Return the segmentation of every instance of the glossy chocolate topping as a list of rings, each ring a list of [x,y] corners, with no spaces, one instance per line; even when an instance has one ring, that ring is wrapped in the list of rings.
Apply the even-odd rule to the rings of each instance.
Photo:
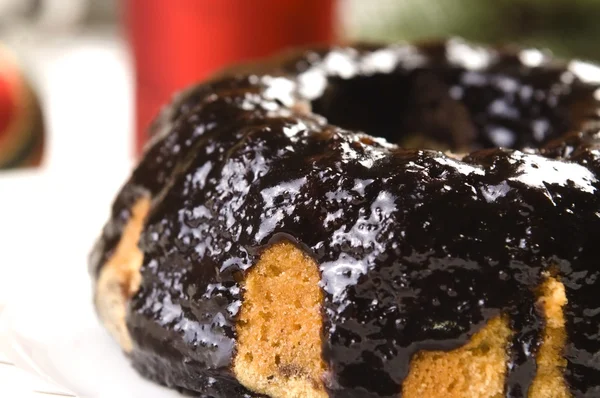
[[[537,51],[506,52],[480,48],[454,40],[439,45],[344,48],[300,52],[267,69],[266,74],[233,74],[196,87],[180,95],[158,118],[148,150],[114,204],[112,217],[90,260],[96,272],[113,251],[135,198],[149,193],[154,202],[139,244],[144,254],[141,288],[131,301],[126,320],[136,346],[132,355],[134,365],[149,377],[211,397],[257,397],[238,384],[230,370],[235,349],[235,323],[242,301],[242,280],[265,246],[284,238],[297,244],[319,263],[324,300],[323,357],[330,371],[326,386],[331,397],[399,397],[412,354],[420,350],[450,350],[461,346],[492,317],[506,315],[514,332],[507,369],[506,397],[525,397],[536,371],[536,354],[545,320],[535,304],[539,285],[549,273],[564,283],[568,300],[565,310],[568,341],[564,354],[568,362],[565,376],[574,397],[600,397],[600,272],[600,135],[597,129],[599,68],[582,62],[560,63]],[[459,156],[425,148],[445,149],[468,154]],[[361,129],[370,135],[346,129]]]

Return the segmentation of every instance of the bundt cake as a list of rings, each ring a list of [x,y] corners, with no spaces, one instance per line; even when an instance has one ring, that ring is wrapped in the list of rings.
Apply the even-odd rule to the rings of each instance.
[[[155,120],[145,154],[115,200],[110,218],[90,257],[98,315],[141,375],[157,382],[199,397],[530,397],[535,398],[600,397],[600,122],[600,68],[585,61],[558,62],[543,51],[480,47],[455,39],[444,42],[299,50],[262,63],[234,68],[178,95]]]

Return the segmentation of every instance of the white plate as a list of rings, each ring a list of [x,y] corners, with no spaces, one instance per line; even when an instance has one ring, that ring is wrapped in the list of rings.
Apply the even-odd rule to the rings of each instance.
[[[4,353],[16,366],[34,373],[56,387],[55,392],[68,393],[81,397],[141,397],[156,398],[179,397],[177,393],[144,380],[133,370],[115,342],[111,339],[96,319],[91,303],[90,289],[75,289],[69,284],[53,283],[45,289],[36,291],[39,301],[30,301],[8,306],[2,316],[2,321],[7,326]],[[88,280],[80,280],[81,286],[90,285]]]
[[[34,373],[54,385],[52,392],[69,393],[82,397],[179,397],[177,393],[144,380],[130,366],[127,360],[96,319],[92,304],[91,282],[87,270],[87,255],[108,216],[111,202],[116,192],[129,173],[130,165],[121,163],[117,168],[107,164],[100,168],[75,168],[71,174],[43,172],[20,172],[0,175],[0,308],[0,350],[6,358],[17,366]],[[15,396],[6,394],[4,386],[0,385],[0,396]]]

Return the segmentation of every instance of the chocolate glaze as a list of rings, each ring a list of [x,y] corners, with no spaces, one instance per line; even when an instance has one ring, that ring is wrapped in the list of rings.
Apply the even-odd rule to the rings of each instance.
[[[494,316],[506,316],[514,332],[507,372],[506,397],[526,397],[536,370],[535,358],[544,324],[536,304],[536,290],[548,272],[564,282],[569,303],[565,310],[568,338],[564,354],[568,361],[565,375],[574,397],[591,397],[600,395],[599,269],[600,191],[600,136],[595,126],[598,104],[593,95],[600,80],[596,66],[582,63],[561,64],[536,51],[502,52],[455,41],[414,46],[339,48],[301,52],[267,68],[267,74],[232,74],[183,92],[158,118],[146,154],[115,202],[112,216],[90,260],[95,274],[115,248],[133,201],[141,195],[151,195],[154,201],[139,244],[144,254],[141,288],[131,300],[126,321],[135,344],[131,360],[141,373],[157,381],[207,397],[256,397],[236,382],[230,368],[235,351],[235,321],[242,303],[242,281],[263,247],[279,239],[292,239],[320,264],[324,302],[323,356],[331,374],[325,384],[331,397],[399,397],[412,354],[420,350],[449,350],[458,348]],[[434,150],[406,148],[422,136],[426,145],[472,152],[459,160]],[[359,128],[392,142],[336,127]]]

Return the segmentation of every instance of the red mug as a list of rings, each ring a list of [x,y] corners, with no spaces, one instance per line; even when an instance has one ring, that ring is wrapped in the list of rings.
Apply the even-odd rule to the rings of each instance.
[[[130,0],[126,0],[125,19],[134,60],[135,84],[136,154],[140,153],[147,138],[147,127],[163,105],[167,103],[175,92],[210,75],[219,69],[230,64],[266,56],[286,48],[316,43],[329,42],[333,39],[335,0]]]

